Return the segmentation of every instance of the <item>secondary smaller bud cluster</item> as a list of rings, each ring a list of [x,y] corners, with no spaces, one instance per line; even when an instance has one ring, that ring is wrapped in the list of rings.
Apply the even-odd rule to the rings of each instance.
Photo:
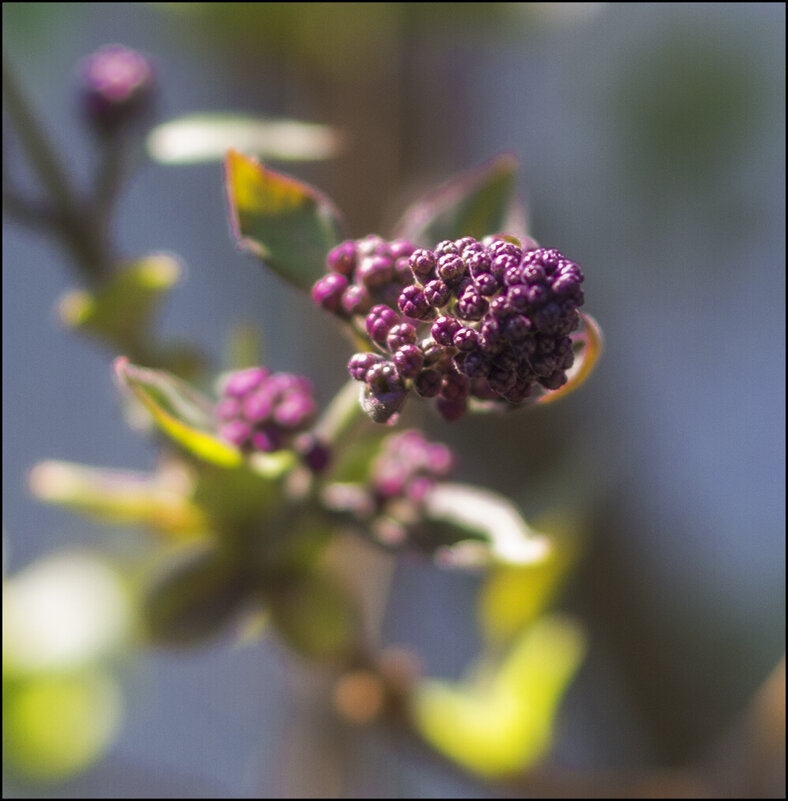
[[[343,243],[328,254],[329,273],[315,284],[312,297],[322,307],[346,319],[368,336],[375,350],[354,354],[348,365],[351,377],[365,384],[364,409],[374,421],[385,422],[393,418],[411,391],[425,398],[435,398],[436,408],[447,421],[463,416],[470,398],[497,403],[503,408],[523,405],[536,389],[555,390],[564,384],[575,356],[570,335],[579,325],[577,310],[584,300],[580,285],[584,278],[579,266],[554,249],[522,247],[510,238],[497,236],[479,241],[471,237],[438,243],[433,250],[418,248],[404,241],[387,243],[377,237]]]
[[[216,408],[220,437],[248,453],[257,452],[271,453],[291,446],[300,452],[307,465],[314,470],[324,469],[328,461],[328,450],[312,434],[306,433],[314,420],[317,409],[311,382],[306,377],[284,373],[272,373],[263,366],[233,372],[225,381],[221,397]]]
[[[82,75],[81,88],[86,118],[93,128],[103,135],[113,134],[142,113],[151,101],[154,87],[154,72],[150,61],[140,53],[119,45],[109,45],[100,49],[85,60]]]
[[[446,479],[454,466],[455,460],[452,451],[441,443],[430,442],[416,429],[386,438],[377,457],[371,467],[370,483],[372,492],[379,510],[383,509],[388,502],[404,499],[420,506],[438,479]]]

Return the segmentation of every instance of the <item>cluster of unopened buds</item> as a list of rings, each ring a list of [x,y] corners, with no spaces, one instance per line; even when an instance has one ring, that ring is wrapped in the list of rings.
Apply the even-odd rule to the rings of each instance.
[[[554,249],[541,248],[501,235],[478,240],[471,237],[441,242],[430,251],[402,240],[388,242],[376,236],[342,243],[327,255],[328,273],[313,286],[312,297],[323,308],[349,321],[357,333],[367,336],[371,349],[354,355],[348,364],[351,377],[365,385],[362,403],[368,415],[377,422],[393,421],[411,390],[421,397],[434,398],[439,413],[448,421],[462,417],[472,399],[505,408],[519,407],[541,392],[558,389],[567,381],[566,372],[575,361],[571,334],[579,325],[578,307],[583,303],[581,268]]]
[[[371,465],[364,484],[336,484],[328,487],[325,499],[328,507],[350,514],[374,540],[385,546],[398,547],[408,544],[417,547],[429,547],[430,530],[424,526],[426,508],[430,494],[437,484],[447,479],[455,466],[455,456],[449,447],[441,443],[429,441],[419,430],[409,430],[385,437]]]
[[[330,458],[329,450],[322,442],[308,431],[315,419],[317,408],[311,382],[303,376],[285,373],[272,373],[263,366],[232,372],[224,381],[221,397],[216,407],[219,435],[226,441],[248,454],[256,452],[270,453],[292,447],[300,453],[305,463],[313,470],[319,471],[326,467]]]

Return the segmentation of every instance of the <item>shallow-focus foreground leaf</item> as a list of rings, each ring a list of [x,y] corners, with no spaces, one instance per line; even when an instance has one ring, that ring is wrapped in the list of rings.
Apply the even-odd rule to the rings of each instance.
[[[205,531],[205,522],[202,513],[191,501],[182,481],[171,481],[166,474],[145,474],[128,471],[94,467],[61,461],[46,461],[38,464],[30,471],[29,482],[32,493],[42,501],[63,506],[91,517],[109,523],[147,526],[167,533],[187,534]]]
[[[33,563],[22,571],[3,581],[3,675],[55,672],[73,670],[92,664],[110,655],[122,647],[128,634],[130,622],[129,602],[119,577],[113,569],[98,558],[77,551],[52,555]]]
[[[214,544],[202,544],[175,552],[160,562],[144,598],[142,611],[147,635],[152,642],[165,645],[187,645],[199,642],[223,629],[236,615],[249,592],[249,580],[239,564],[228,552]]]
[[[235,151],[229,151],[226,160],[226,187],[232,228],[241,246],[260,258],[266,265],[283,278],[303,290],[309,290],[317,279],[324,273],[326,255],[341,239],[339,214],[331,202],[314,188],[291,177],[274,171]]]
[[[515,642],[503,661],[495,665],[481,665],[472,678],[460,683],[425,680],[415,694],[413,710],[415,723],[425,739],[441,752],[467,769],[487,777],[506,776],[525,769],[541,758],[550,746],[556,710],[562,695],[580,663],[584,649],[584,640],[581,630],[569,620],[558,617],[544,618],[533,625]]]
[[[283,583],[269,594],[272,622],[285,641],[297,652],[311,659],[331,659],[346,656],[354,646],[359,620],[350,598],[334,579],[327,575],[310,572]]]
[[[125,349],[137,342],[144,336],[153,312],[167,291],[179,281],[183,270],[176,260],[165,254],[153,254],[123,268],[111,277],[105,285],[94,294],[81,290],[71,291],[63,297],[59,305],[60,316],[66,325],[77,328],[110,341]]]
[[[65,552],[43,558],[3,581],[3,742],[4,772],[39,781],[59,781],[81,770],[101,754],[110,743],[119,726],[122,702],[119,686],[104,665],[127,645],[131,624],[130,601],[117,573],[101,560],[83,552]]]
[[[479,594],[477,612],[481,630],[486,641],[492,646],[503,646],[511,641],[541,614],[553,599],[563,579],[574,560],[576,546],[565,537],[551,536],[549,551],[544,559],[527,565],[498,564],[492,567],[487,574]]]
[[[496,563],[523,565],[538,563],[547,558],[551,546],[548,538],[530,528],[513,504],[503,497],[493,492],[468,485],[449,483],[439,483],[428,495],[426,501],[426,514],[429,519],[443,525],[450,525],[457,528],[456,544],[444,549],[437,554],[439,561],[450,566],[472,566]]]
[[[116,375],[121,385],[129,389],[150,414],[155,424],[168,438],[199,459],[226,467],[239,466],[244,458],[239,451],[223,441],[215,434],[211,402],[183,381],[163,371],[148,369],[133,365],[124,357],[118,357],[114,365]]]
[[[511,154],[502,154],[490,161],[453,179],[409,208],[396,228],[396,236],[408,239],[426,247],[431,247],[443,240],[453,240],[465,236],[471,236],[480,239],[487,235],[507,231],[518,236],[525,235],[524,231],[510,229],[513,219],[520,217],[515,195],[518,166],[518,160]]]
[[[328,126],[285,119],[264,119],[229,113],[199,113],[185,116],[156,126],[147,137],[147,150],[152,159],[164,164],[184,164],[223,160],[230,149],[270,159],[300,161],[328,159],[337,154],[340,137]]]
[[[55,782],[64,780],[88,767],[109,747],[119,729],[122,715],[122,696],[116,680],[106,671],[94,669],[75,673],[36,676],[26,680],[3,681],[3,742],[4,774],[40,782]]]

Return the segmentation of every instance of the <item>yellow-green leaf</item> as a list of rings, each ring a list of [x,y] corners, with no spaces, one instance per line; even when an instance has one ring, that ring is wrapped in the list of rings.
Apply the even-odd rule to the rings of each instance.
[[[107,523],[150,526],[161,531],[183,534],[205,531],[204,517],[181,487],[174,486],[161,475],[92,467],[64,461],[47,461],[38,464],[30,471],[29,482],[32,493],[40,500],[65,507]]]
[[[469,681],[458,683],[429,680],[423,681],[414,696],[413,711],[414,720],[423,737],[438,750],[467,769],[489,778],[510,775],[526,769],[544,756],[551,744],[557,707],[564,692],[581,662],[584,650],[584,635],[576,624],[565,618],[551,617],[538,622],[521,635],[501,664],[481,666]]]
[[[542,613],[554,597],[575,556],[575,547],[566,537],[558,538],[554,536],[550,541],[551,546],[545,558],[539,561],[525,565],[497,564],[487,574],[478,599],[477,614],[482,632],[486,640],[493,646],[499,646],[509,642]]]
[[[226,186],[232,227],[239,244],[259,258],[272,270],[300,289],[308,291],[325,270],[325,260],[328,253],[341,239],[340,216],[331,201],[312,187],[291,177],[267,168],[255,160],[231,150],[226,157]]]
[[[122,711],[122,696],[116,680],[104,671],[92,670],[71,674],[58,674],[32,678],[23,682],[4,683],[3,698],[3,746],[4,768],[29,780],[44,782],[61,781],[83,770],[99,757],[111,743],[119,728]]]
[[[184,382],[165,372],[134,366],[124,356],[115,360],[115,373],[122,386],[127,387],[150,414],[155,424],[168,438],[188,452],[202,460],[226,467],[239,466],[244,461],[241,452],[223,441],[214,433],[210,401]]]
[[[151,316],[164,295],[181,277],[182,269],[178,262],[167,254],[153,254],[130,264],[115,273],[104,286],[94,294],[81,290],[69,292],[61,299],[59,307],[61,318],[67,326],[81,329],[126,348],[144,338]]]

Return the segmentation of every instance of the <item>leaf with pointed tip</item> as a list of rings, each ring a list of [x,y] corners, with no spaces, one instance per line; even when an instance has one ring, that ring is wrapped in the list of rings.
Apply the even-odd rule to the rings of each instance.
[[[515,196],[518,161],[512,154],[501,154],[490,161],[453,179],[409,208],[396,228],[396,236],[407,239],[426,247],[431,247],[443,240],[454,240],[468,235],[480,239],[488,235],[507,231],[518,236],[524,235],[525,231],[509,229],[509,225],[521,225],[522,209]]]
[[[183,381],[163,371],[147,369],[130,364],[127,358],[119,356],[114,365],[116,375],[121,385],[129,389],[150,414],[157,427],[172,441],[191,454],[203,460],[225,467],[236,467],[244,461],[241,452],[218,438],[214,430],[211,402]]]
[[[192,534],[205,531],[205,519],[200,511],[185,494],[168,485],[161,476],[104,468],[97,468],[64,461],[46,461],[38,464],[30,471],[29,482],[31,490],[36,497],[45,502],[59,505],[108,523],[145,526],[175,534]]]
[[[256,256],[281,277],[303,290],[309,291],[314,283],[325,272],[325,260],[328,253],[341,239],[340,215],[331,202],[314,188],[291,177],[274,171],[254,160],[231,150],[226,157],[226,185],[232,229],[241,246]]]
[[[167,254],[154,254],[127,265],[111,277],[109,281],[94,294],[81,290],[70,291],[60,300],[59,309],[61,318],[68,327],[78,328],[123,347],[140,340],[158,303],[169,289],[177,283],[181,276],[182,269],[178,262]]]
[[[525,631],[501,662],[482,662],[467,680],[459,683],[430,680],[423,681],[414,693],[413,710],[414,720],[423,737],[438,750],[464,767],[488,778],[511,775],[526,769],[544,756],[550,745],[557,708],[563,694],[581,662],[585,648],[585,637],[579,626],[568,618],[553,616],[539,620]]]
[[[148,135],[146,143],[149,156],[160,163],[177,165],[223,160],[230,149],[274,160],[307,161],[328,159],[336,155],[340,146],[339,136],[328,126],[286,119],[265,119],[230,113],[198,113],[184,116],[156,126]]]
[[[496,563],[524,565],[538,563],[548,556],[551,546],[547,537],[531,529],[513,504],[496,493],[469,485],[440,482],[427,496],[425,513],[429,521],[456,528],[455,544],[440,549],[436,555],[439,562],[448,566],[472,566]]]

